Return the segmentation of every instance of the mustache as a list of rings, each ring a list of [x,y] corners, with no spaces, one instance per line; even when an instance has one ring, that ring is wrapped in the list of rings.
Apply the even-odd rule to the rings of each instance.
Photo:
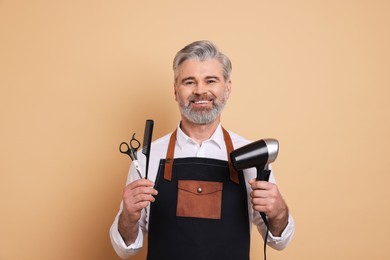
[[[203,95],[196,94],[192,94],[192,95],[188,97],[188,101],[192,102],[208,100],[214,100],[216,98],[215,95],[209,94],[201,94]]]

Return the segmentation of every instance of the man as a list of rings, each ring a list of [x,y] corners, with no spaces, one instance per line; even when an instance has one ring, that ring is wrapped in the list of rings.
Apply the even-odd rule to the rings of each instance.
[[[176,130],[152,143],[149,171],[149,179],[138,179],[134,166],[131,166],[120,210],[110,230],[111,241],[115,250],[120,257],[127,258],[135,254],[143,246],[145,234],[148,234],[148,259],[240,259],[249,259],[250,235],[252,224],[256,225],[260,233],[265,237],[266,227],[258,212],[263,212],[268,216],[269,230],[267,242],[269,246],[279,250],[285,248],[291,239],[294,231],[294,223],[287,206],[278,189],[271,172],[270,182],[255,181],[256,170],[252,168],[239,173],[229,168],[228,159],[231,151],[249,143],[249,141],[230,131],[226,131],[220,124],[221,113],[231,93],[232,83],[230,78],[231,64],[229,58],[222,53],[210,41],[198,41],[188,45],[178,52],[173,62],[174,78],[174,93],[181,115],[181,121]],[[145,168],[145,156],[139,156],[141,170]]]

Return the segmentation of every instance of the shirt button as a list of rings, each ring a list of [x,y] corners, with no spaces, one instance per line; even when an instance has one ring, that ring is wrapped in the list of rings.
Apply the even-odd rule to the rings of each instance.
[[[197,190],[198,193],[202,193],[203,190],[200,186]]]

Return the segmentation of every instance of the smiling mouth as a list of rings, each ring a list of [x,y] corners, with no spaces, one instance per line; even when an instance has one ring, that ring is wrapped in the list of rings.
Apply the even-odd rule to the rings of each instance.
[[[214,97],[213,97],[210,95],[203,95],[199,96],[193,95],[195,96],[191,96],[189,99],[190,102],[199,105],[208,104],[214,101]]]
[[[190,102],[193,102],[191,103],[198,104],[207,104],[213,101],[211,100],[195,100]]]

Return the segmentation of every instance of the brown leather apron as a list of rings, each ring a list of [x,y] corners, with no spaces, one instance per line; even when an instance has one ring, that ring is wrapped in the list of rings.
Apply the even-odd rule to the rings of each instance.
[[[159,191],[155,202],[151,204],[149,221],[148,238],[148,260],[196,260],[207,259],[242,260],[249,259],[250,237],[247,196],[245,183],[242,173],[237,173],[228,161],[206,158],[197,158],[193,157],[173,159],[176,136],[176,130],[171,137],[166,158],[161,160],[154,187]],[[230,153],[233,149],[231,138],[227,131],[223,129],[228,158],[230,158]]]

